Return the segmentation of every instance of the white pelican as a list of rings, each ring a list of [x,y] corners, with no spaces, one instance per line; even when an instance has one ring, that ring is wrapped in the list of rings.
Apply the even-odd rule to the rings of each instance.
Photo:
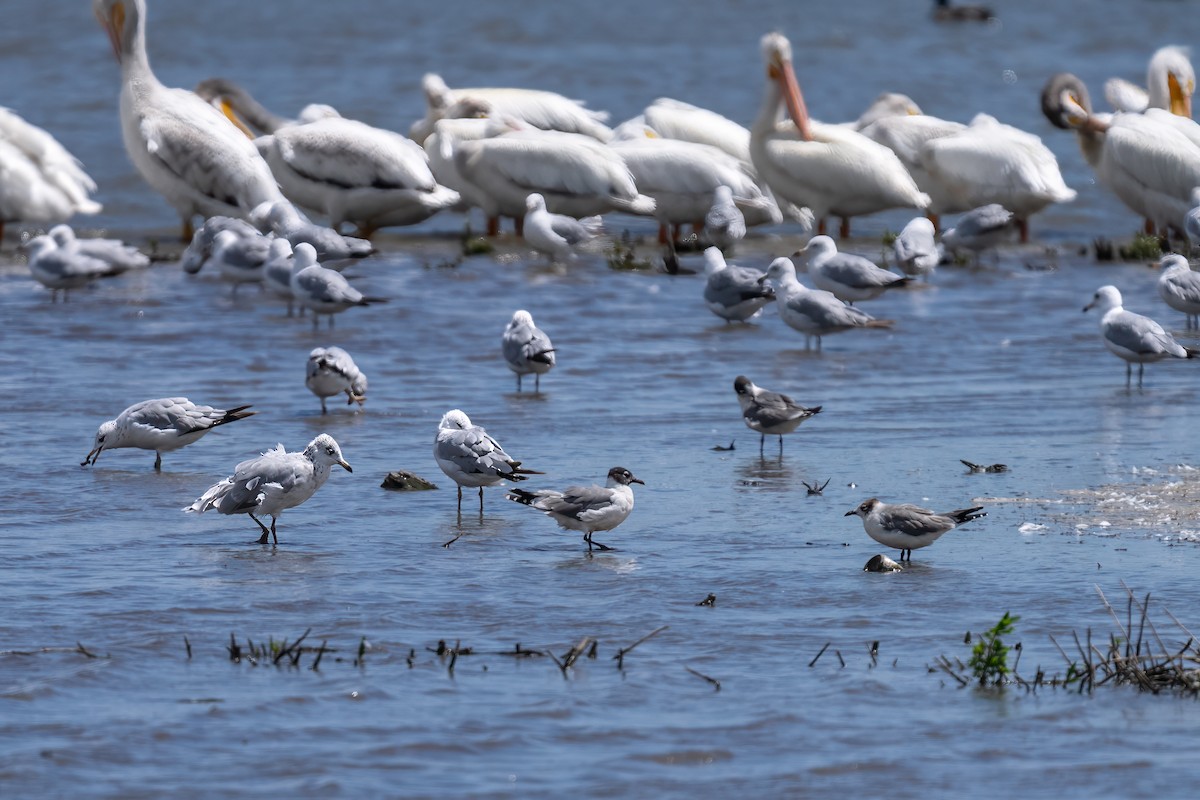
[[[1123,79],[1111,78],[1105,82],[1104,89],[1106,98],[1117,111],[1139,113],[1151,108],[1163,109],[1185,118],[1191,118],[1191,98],[1195,90],[1195,72],[1185,49],[1177,46],[1164,46],[1154,53],[1147,66],[1147,87],[1143,88]]]
[[[782,221],[782,214],[773,199],[766,195],[737,159],[710,145],[661,137],[653,129],[643,126],[641,134],[629,139],[616,139],[608,145],[619,154],[631,173],[639,191],[655,199],[654,217],[660,222],[659,241],[666,243],[670,227],[678,240],[678,227],[689,222],[698,233],[713,202],[714,192],[721,186],[729,187],[735,204],[742,213],[747,225],[776,224]]]
[[[896,207],[925,209],[930,204],[929,196],[920,191],[900,160],[887,148],[848,128],[810,122],[792,66],[790,42],[779,33],[770,33],[761,40],[768,78],[763,104],[751,130],[751,154],[759,177],[769,186],[778,201],[810,208],[819,221],[829,213],[842,217],[841,237],[849,237],[849,218]],[[786,104],[792,122],[778,122],[780,102]]]
[[[719,149],[736,159],[753,174],[753,164],[750,154],[750,131],[738,123],[710,110],[669,98],[659,98],[644,109],[642,116],[644,123],[663,137],[709,145]]]
[[[45,130],[29,123],[8,108],[0,107],[0,239],[6,222],[59,223],[76,213],[95,214],[103,208],[88,198],[96,190],[96,184],[83,170],[79,162]]]
[[[655,205],[653,198],[640,194],[629,169],[614,150],[590,137],[552,131],[523,129],[484,139],[457,142],[454,149],[455,164],[462,178],[473,185],[488,220],[488,234],[495,235],[498,230],[498,217],[524,218],[528,194],[536,192],[544,197],[549,211],[579,218],[614,211],[645,215],[653,213]]]
[[[145,0],[93,0],[94,13],[109,34],[122,74],[120,116],[126,152],[143,178],[179,212],[183,225],[183,241],[192,240],[192,217],[220,215],[242,217],[261,203],[284,199],[270,170],[251,141],[217,110],[189,90],[167,88],[157,80],[149,65],[145,41]]]
[[[577,220],[570,216],[548,213],[544,199],[540,194],[531,193],[526,200],[526,214],[523,220],[523,233],[527,243],[537,251],[547,255],[552,263],[561,263],[574,259],[576,248],[590,241],[603,231],[603,224],[599,215]]]
[[[1180,226],[1191,205],[1192,188],[1200,186],[1200,150],[1183,133],[1146,115],[1119,113],[1107,117],[1093,115],[1086,87],[1077,77],[1067,72],[1051,76],[1044,88],[1041,98],[1043,113],[1056,127],[1075,130],[1084,155],[1096,174],[1125,204],[1147,220],[1147,225],[1163,231]]]
[[[608,117],[607,113],[587,110],[582,103],[552,92],[517,88],[468,88],[451,90],[439,75],[430,72],[423,77],[422,86],[427,105],[426,117],[411,126],[409,136],[421,145],[439,119],[478,116],[482,109],[485,116],[514,118],[540,129],[582,134],[603,142],[611,139],[611,131],[604,123]]]
[[[236,122],[240,116],[268,131],[254,141],[288,200],[328,217],[333,230],[348,222],[357,226],[359,237],[368,238],[377,228],[415,224],[460,201],[457,192],[438,184],[430,169],[426,152],[413,141],[397,133],[342,117],[330,106],[307,106],[298,122],[290,122],[267,111],[243,89],[223,79],[211,79],[199,85],[197,91],[204,98],[219,105]]]
[[[423,146],[428,158],[430,168],[438,183],[459,192],[460,201],[455,210],[466,211],[474,207],[483,208],[483,196],[473,185],[462,178],[455,163],[454,153],[459,142],[487,138],[513,129],[500,120],[475,117],[440,119],[433,127],[433,131],[425,140]]]

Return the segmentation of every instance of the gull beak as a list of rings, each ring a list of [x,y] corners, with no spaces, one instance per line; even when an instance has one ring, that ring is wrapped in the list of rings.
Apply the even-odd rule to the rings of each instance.
[[[1093,308],[1095,304],[1095,302],[1093,301],[1085,306],[1081,311],[1086,312]]]
[[[844,516],[855,516],[856,514],[856,510],[852,510],[850,511],[845,513]]]
[[[805,103],[790,60],[781,58],[777,64],[771,66],[772,77],[780,82],[785,103],[789,113],[799,132],[802,140],[811,141],[812,137]]]
[[[636,483],[641,485],[645,485],[644,481],[636,477],[632,477],[631,479],[631,483]]]
[[[125,15],[125,8],[123,2],[118,2],[113,5],[108,19],[101,15],[98,8],[96,12],[97,19],[108,35],[117,61],[122,63],[122,56],[120,42],[120,37],[124,27]]]
[[[352,467],[344,460],[339,460],[335,463],[337,463],[344,468],[347,472],[353,473]]]
[[[95,463],[102,449],[102,446],[98,446],[91,450],[80,464],[80,466],[87,466]]]

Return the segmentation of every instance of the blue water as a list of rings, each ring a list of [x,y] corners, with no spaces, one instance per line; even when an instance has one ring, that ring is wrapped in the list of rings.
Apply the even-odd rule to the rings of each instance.
[[[1079,311],[1100,284],[1118,284],[1129,306],[1179,330],[1184,320],[1157,300],[1151,264],[1094,262],[1093,237],[1129,238],[1140,222],[1093,182],[1072,138],[1041,119],[1036,96],[1046,75],[1069,67],[1095,89],[1110,74],[1137,80],[1155,46],[1196,40],[1200,23],[1182,2],[1004,4],[1001,25],[949,28],[930,23],[923,4],[562,4],[557,6],[238,3],[154,2],[147,22],[152,63],[166,84],[188,86],[220,72],[286,114],[311,101],[334,103],[345,115],[402,130],[422,113],[420,74],[434,69],[452,85],[527,85],[564,92],[624,120],[659,95],[697,102],[748,123],[760,100],[759,36],[774,27],[790,35],[811,112],[823,120],[853,119],[881,90],[905,91],[932,114],[963,120],[982,110],[1044,137],[1080,198],[1034,217],[1032,244],[985,255],[981,268],[943,267],[928,286],[890,294],[867,306],[896,329],[831,335],[817,356],[771,312],[750,326],[726,326],[703,307],[700,276],[610,271],[601,252],[553,270],[510,237],[493,256],[460,257],[460,214],[379,235],[380,254],[348,272],[355,284],[391,302],[347,312],[320,334],[247,286],[236,296],[213,274],[185,275],[171,262],[101,283],[57,305],[28,276],[11,231],[0,249],[0,425],[6,501],[0,527],[0,793],[6,797],[77,796],[718,796],[1191,796],[1195,702],[1104,687],[1095,694],[964,691],[929,667],[940,654],[967,658],[963,637],[1016,613],[1021,675],[1067,668],[1051,641],[1117,631],[1096,590],[1124,613],[1124,586],[1154,595],[1154,620],[1169,647],[1187,639],[1160,610],[1196,630],[1195,365],[1150,364],[1144,390],[1125,390],[1123,364],[1102,349],[1095,319]],[[54,133],[96,177],[104,213],[77,223],[171,253],[178,219],[128,166],[116,122],[117,68],[87,3],[14,3],[0,34],[6,105]],[[599,539],[619,549],[589,556],[578,536],[489,489],[482,518],[470,498],[462,518],[430,451],[438,418],[458,406],[530,467],[546,472],[526,487],[598,481],[617,463],[643,478],[631,518]],[[279,548],[258,546],[249,519],[179,511],[240,461],[281,442],[294,451],[323,430],[337,438],[354,474],[338,471],[311,501],[281,517]],[[250,402],[261,413],[166,457],[160,474],[144,451],[106,451],[95,468],[79,468],[98,424],[139,399],[177,394],[223,407]],[[949,534],[897,575],[860,571],[879,547],[846,512],[870,496],[947,508],[984,504],[989,516]],[[825,410],[761,458],[731,391],[736,374]],[[539,395],[519,394],[499,354],[499,336],[514,309],[528,308],[559,351]],[[307,351],[331,343],[347,348],[371,380],[361,414],[331,401],[327,417],[302,382]],[[308,643],[330,647],[316,671],[309,651],[295,668],[229,661],[227,643],[293,639],[311,627]],[[761,267],[803,244],[796,228],[758,230],[739,251],[740,262]],[[899,212],[858,220],[848,249],[878,258],[881,234],[907,221]],[[599,645],[564,675],[549,658],[499,655],[515,647],[563,653],[587,635]],[[401,495],[378,487],[385,473],[401,467],[435,480],[439,491]],[[968,475],[960,460],[1010,465],[1003,475]],[[609,230],[651,234],[647,221],[613,216]],[[435,654],[439,640],[474,650],[454,660]],[[615,663],[615,652],[663,625],[666,629]],[[830,478],[823,496],[809,497],[802,484]]]

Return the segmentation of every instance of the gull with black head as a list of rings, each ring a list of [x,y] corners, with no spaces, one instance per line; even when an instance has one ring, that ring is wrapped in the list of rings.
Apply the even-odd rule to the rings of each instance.
[[[538,509],[556,521],[561,528],[583,532],[589,552],[593,547],[610,551],[612,547],[593,541],[594,532],[612,530],[628,518],[634,506],[633,483],[645,485],[626,468],[617,466],[609,470],[605,486],[571,486],[561,491],[547,489],[532,491],[517,488],[510,491],[506,496],[510,500]]]
[[[939,513],[911,504],[887,504],[875,498],[870,498],[843,516],[859,516],[862,520],[865,531],[874,540],[886,546],[901,550],[901,561],[910,560],[912,550],[929,546],[947,532],[964,523],[986,515],[980,506]]]
[[[782,455],[783,444],[782,440],[783,434],[793,432],[802,422],[822,411],[822,406],[803,407],[787,395],[767,390],[757,386],[745,376],[738,375],[734,382],[734,387],[742,412],[744,421],[747,427],[760,433],[760,455],[762,455],[766,435],[779,435],[779,450]]]

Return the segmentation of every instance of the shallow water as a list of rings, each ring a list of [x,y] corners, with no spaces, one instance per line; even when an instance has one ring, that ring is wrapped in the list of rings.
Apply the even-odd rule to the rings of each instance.
[[[924,285],[867,304],[897,327],[828,337],[819,356],[771,312],[748,326],[725,325],[703,307],[700,276],[610,271],[601,252],[553,270],[508,239],[494,256],[459,257],[460,215],[380,235],[382,254],[348,271],[355,283],[391,302],[346,313],[318,333],[248,286],[236,296],[211,273],[186,276],[171,262],[101,283],[57,305],[28,276],[8,236],[0,256],[0,388],[6,494],[0,572],[0,793],[7,795],[193,796],[289,792],[303,796],[824,795],[958,796],[984,786],[986,795],[1190,796],[1195,702],[1102,687],[1095,695],[966,692],[928,668],[939,654],[967,658],[963,636],[1017,613],[1022,675],[1067,668],[1050,639],[1116,630],[1095,589],[1123,610],[1125,583],[1195,628],[1195,365],[1150,364],[1144,389],[1129,390],[1083,307],[1099,284],[1118,284],[1129,306],[1180,330],[1183,320],[1158,300],[1147,264],[1096,264],[1086,251],[1093,236],[1128,237],[1139,223],[1091,181],[1071,137],[1041,120],[1036,95],[1048,73],[1070,67],[1095,87],[1110,73],[1137,79],[1157,41],[1128,31],[1171,31],[1171,41],[1194,41],[1197,22],[1182,3],[1005,4],[1001,26],[941,28],[919,7],[621,3],[517,12],[447,2],[401,15],[378,1],[297,6],[155,2],[148,20],[152,61],[166,83],[188,86],[219,69],[285,113],[309,101],[331,101],[347,115],[402,129],[420,114],[419,75],[437,69],[450,83],[534,85],[585,98],[620,121],[660,94],[691,100],[748,122],[760,99],[758,36],[775,27],[792,36],[811,111],[822,119],[851,119],[881,90],[906,91],[931,113],[964,120],[980,109],[1045,137],[1080,199],[1034,218],[1035,244],[985,256],[982,268],[945,267]],[[3,102],[58,135],[100,182],[104,214],[82,222],[148,246],[176,236],[175,216],[129,169],[116,124],[117,71],[87,5],[17,2],[0,42],[10,84]],[[646,480],[629,521],[599,539],[618,549],[589,556],[577,535],[488,489],[482,518],[469,492],[462,520],[430,450],[438,418],[458,406],[543,477],[526,487],[597,481],[617,463]],[[296,450],[322,430],[335,435],[355,473],[337,472],[311,501],[281,517],[279,548],[256,545],[250,520],[178,511],[240,461],[280,442]],[[78,467],[98,424],[138,399],[176,394],[216,405],[253,404],[260,414],[166,457],[161,475],[142,451],[106,451],[95,468]],[[860,567],[881,549],[846,512],[869,496],[946,508],[986,505],[988,516],[946,536],[899,575],[867,575]],[[737,373],[825,410],[761,458],[731,391]],[[499,355],[499,334],[515,308],[527,308],[554,340],[560,362],[538,394],[519,394]],[[369,400],[360,414],[332,401],[327,417],[302,382],[307,351],[331,343],[347,348],[370,378]],[[229,661],[227,643],[295,638],[311,627],[308,643],[337,649],[293,668]],[[738,260],[760,267],[803,243],[793,227],[756,232]],[[881,232],[902,226],[906,213],[857,220],[851,250],[878,257]],[[587,635],[600,644],[564,676],[549,658],[500,655],[516,646],[562,654]],[[378,483],[400,467],[440,483],[437,492],[393,494]],[[967,474],[961,460],[1009,465],[1003,474]],[[614,217],[609,229],[651,233],[645,221]],[[475,651],[452,660],[432,652],[441,640]],[[616,651],[667,626],[615,665]],[[823,496],[808,496],[802,483],[830,478]],[[1168,643],[1187,638],[1156,615]],[[720,692],[686,667],[720,681]]]

